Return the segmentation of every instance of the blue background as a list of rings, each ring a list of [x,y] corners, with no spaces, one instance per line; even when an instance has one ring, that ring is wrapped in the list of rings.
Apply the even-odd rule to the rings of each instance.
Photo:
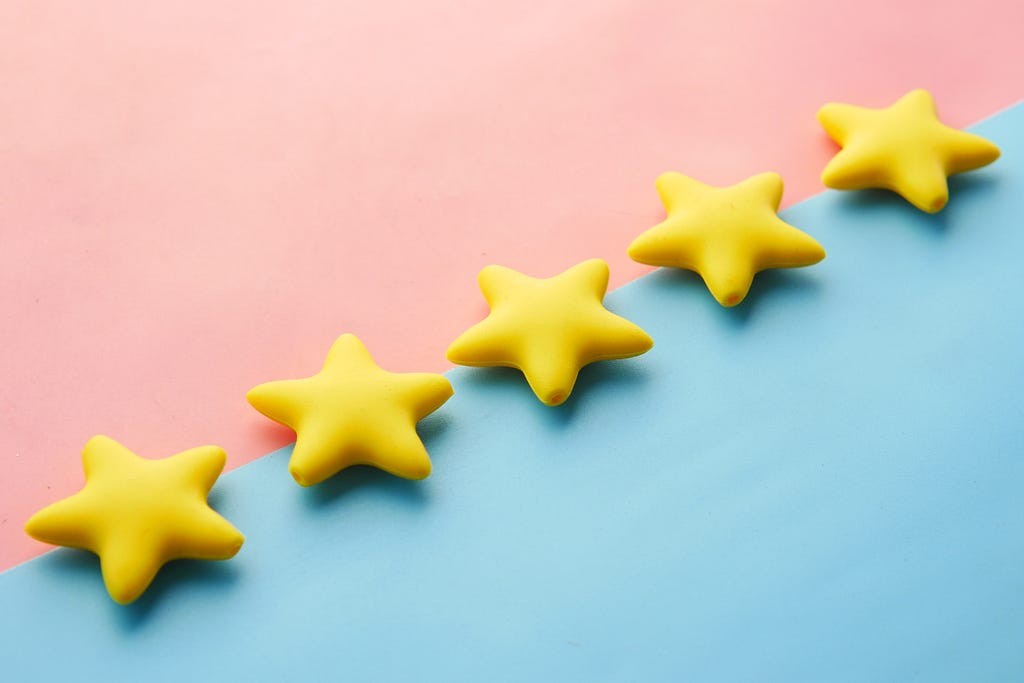
[[[642,358],[598,364],[585,369],[569,403],[555,409],[541,406],[515,371],[460,369],[449,373],[457,395],[420,427],[436,468],[428,481],[410,483],[367,468],[352,469],[313,489],[297,488],[286,472],[287,448],[222,477],[211,503],[248,536],[245,547],[232,562],[172,562],[138,603],[122,608],[107,597],[93,555],[61,549],[0,575],[0,656],[6,679],[210,680],[667,681],[690,680],[1024,680],[1024,374],[1024,220],[1024,104],[975,127],[1002,147],[1005,157],[987,169],[952,179],[949,207],[930,217],[887,192],[826,193],[784,211],[783,218],[821,240],[829,257],[815,268],[761,273],[746,302],[735,310],[718,307],[696,275],[663,269],[608,295],[608,307],[646,328],[657,344]],[[623,246],[646,226],[624,226]]]

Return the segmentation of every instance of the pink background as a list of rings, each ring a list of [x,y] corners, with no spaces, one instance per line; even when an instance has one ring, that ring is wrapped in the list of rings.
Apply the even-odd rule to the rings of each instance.
[[[613,287],[647,271],[624,256],[631,238],[663,216],[652,182],[661,171],[678,170],[714,184],[729,184],[766,169],[780,172],[787,181],[786,205],[821,190],[817,176],[834,149],[815,123],[815,110],[828,99],[882,107],[915,86],[932,89],[946,122],[962,127],[1017,101],[1022,95],[1024,11],[1014,2],[979,0],[953,9],[936,2],[777,0],[689,3],[678,0],[565,0],[558,2],[168,2],[8,0],[0,6],[0,343],[3,347],[0,422],[0,569],[46,550],[21,532],[30,512],[81,487],[80,449],[93,433],[109,434],[142,455],[159,458],[205,442],[224,446],[234,467],[291,441],[291,433],[266,421],[244,403],[245,390],[262,381],[313,374],[336,335],[356,332],[387,370],[446,370],[446,344],[486,312],[474,280],[479,268],[494,261],[542,277],[595,255],[611,262]]]

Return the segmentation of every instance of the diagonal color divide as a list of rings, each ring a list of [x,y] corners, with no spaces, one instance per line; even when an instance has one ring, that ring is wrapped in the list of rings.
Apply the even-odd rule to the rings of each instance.
[[[929,217],[888,193],[826,193],[783,211],[783,219],[817,237],[829,251],[828,267],[760,274],[743,309],[722,309],[695,275],[659,270],[608,295],[608,307],[645,327],[657,343],[641,358],[586,367],[570,401],[556,410],[541,406],[515,371],[460,369],[448,373],[457,394],[420,427],[436,467],[428,480],[412,483],[367,469],[350,470],[318,487],[300,490],[286,474],[288,447],[224,476],[214,489],[213,505],[248,536],[244,550],[231,562],[171,564],[139,602],[123,609],[109,601],[91,556],[61,549],[0,575],[0,621],[6,674],[16,681],[32,677],[176,681],[187,675],[231,679],[682,681],[686,680],[1011,680],[1023,673],[1024,591],[1024,460],[1021,456],[1024,313],[1020,198],[1024,192],[1024,104],[975,127],[1005,151],[999,165],[953,180],[950,205]]]
[[[786,205],[819,191],[818,175],[834,149],[813,119],[821,103],[838,100],[879,107],[917,86],[934,92],[944,120],[959,128],[1020,98],[1024,11],[1016,0],[980,0],[964,5],[920,0],[861,0],[855,5],[808,0],[681,2],[677,0],[557,0],[541,3],[340,0],[303,3],[62,1],[0,3],[0,329],[0,378],[0,568],[43,551],[19,531],[31,512],[81,486],[77,455],[92,434],[110,434],[143,454],[171,453],[209,442],[225,448],[232,468],[288,443],[289,432],[266,428],[243,399],[252,385],[318,365],[324,347],[344,331],[357,334],[389,371],[444,371],[447,345],[481,316],[475,273],[492,262],[542,277],[594,256],[610,261],[613,288],[646,271],[625,256],[631,238],[664,216],[652,186],[657,175],[671,168],[722,186],[763,171],[777,171],[787,180]]]

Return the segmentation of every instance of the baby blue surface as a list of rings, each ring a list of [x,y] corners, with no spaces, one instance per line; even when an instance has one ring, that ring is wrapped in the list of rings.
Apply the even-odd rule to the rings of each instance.
[[[232,562],[173,562],[137,604],[118,607],[105,593],[93,555],[61,549],[0,575],[0,658],[6,680],[164,680],[529,681],[832,680],[1024,680],[1024,239],[1024,104],[975,127],[1002,147],[1005,156],[993,167],[954,179],[949,207],[929,217],[887,192],[826,193],[785,211],[784,218],[820,239],[830,256],[816,268],[760,274],[747,301],[737,309],[721,309],[691,273],[658,271],[609,295],[608,307],[644,326],[657,344],[644,358],[589,366],[565,407],[542,407],[516,371],[459,369],[449,374],[457,395],[420,427],[436,466],[431,479],[412,483],[359,467],[316,488],[300,489],[287,476],[288,448],[228,474],[216,485],[211,503],[248,536],[246,546]]]

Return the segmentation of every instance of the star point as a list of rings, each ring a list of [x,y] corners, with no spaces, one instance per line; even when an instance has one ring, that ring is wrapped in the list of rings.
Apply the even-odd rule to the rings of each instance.
[[[888,189],[899,194],[918,209],[930,213],[940,211],[949,201],[947,176],[976,169],[994,162],[1001,155],[998,147],[982,137],[946,126],[938,118],[934,100],[929,92],[919,89],[906,94],[888,108],[875,109],[846,104],[830,103],[820,108],[817,118],[828,135],[842,148],[822,171],[822,182],[828,187],[841,190],[854,190],[870,188]]]
[[[788,268],[812,265],[825,257],[824,249],[813,238],[781,220],[777,214],[783,192],[783,181],[777,173],[764,173],[753,176],[735,185],[723,188],[711,186],[676,172],[661,174],[655,185],[668,214],[666,220],[639,235],[627,250],[633,260],[649,265],[681,268],[699,273],[712,294],[722,306],[731,307],[744,301],[756,273],[769,268]]]
[[[111,438],[97,435],[87,443],[83,451],[83,464],[87,483],[82,490],[37,512],[26,524],[25,531],[35,539],[53,544],[90,550],[100,557],[102,575],[110,597],[123,605],[132,602],[142,594],[165,563],[175,559],[223,560],[233,557],[244,543],[244,536],[207,504],[208,493],[224,467],[227,455],[217,446],[201,446],[161,460],[151,460],[139,457]]]
[[[332,346],[320,372],[309,378],[277,381],[261,384],[248,392],[247,399],[254,408],[266,416],[295,430],[296,440],[288,470],[298,484],[312,487],[351,465],[370,465],[403,478],[416,480],[426,478],[432,470],[428,453],[416,431],[417,422],[436,410],[453,395],[451,383],[442,375],[430,373],[391,373],[380,368],[360,340],[350,333],[338,338]]]
[[[533,278],[506,267],[494,265],[485,267],[478,276],[480,288],[491,309],[489,316],[465,332],[450,345],[446,357],[455,364],[482,367],[504,366],[520,369],[537,398],[548,406],[560,405],[570,396],[581,368],[593,362],[632,357],[644,353],[652,347],[653,341],[641,328],[607,310],[602,303],[609,280],[608,264],[599,259],[590,259],[550,278]]]

